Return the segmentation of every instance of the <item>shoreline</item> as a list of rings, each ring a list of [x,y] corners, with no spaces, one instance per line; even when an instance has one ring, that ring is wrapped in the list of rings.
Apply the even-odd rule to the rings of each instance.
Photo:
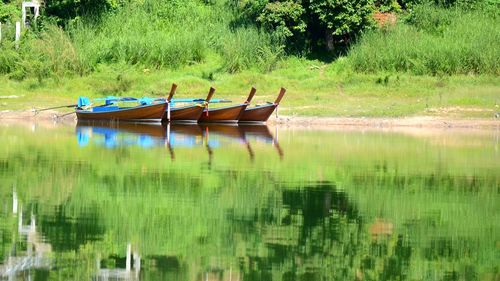
[[[316,117],[282,116],[277,118],[273,116],[268,120],[267,124],[271,126],[279,126],[317,129],[349,127],[380,128],[429,128],[436,129],[440,128],[445,129],[451,128],[466,129],[500,129],[500,119],[474,118],[436,117],[431,116],[393,117]],[[66,123],[76,123],[76,117],[72,114],[61,117],[58,116],[68,113],[53,110],[36,113],[32,111],[0,111],[0,120],[2,123],[35,122]]]
[[[437,117],[430,116],[392,117],[288,117],[284,116],[277,119],[270,120],[267,124],[304,127],[358,127],[381,128],[431,128],[436,129],[440,128],[445,129],[451,128],[464,129],[500,129],[500,119],[474,118]]]

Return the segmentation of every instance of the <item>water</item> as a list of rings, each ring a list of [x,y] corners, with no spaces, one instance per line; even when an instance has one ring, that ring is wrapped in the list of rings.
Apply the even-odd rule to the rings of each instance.
[[[114,126],[17,124],[0,126],[0,280],[144,280],[500,280],[500,198],[499,131],[410,129],[391,132],[361,129],[313,130],[259,126],[174,126],[168,127],[128,125]]]

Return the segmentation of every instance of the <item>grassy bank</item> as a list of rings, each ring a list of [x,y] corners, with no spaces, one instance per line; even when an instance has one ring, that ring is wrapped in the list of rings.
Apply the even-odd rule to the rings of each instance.
[[[274,100],[282,85],[288,90],[280,108],[280,114],[292,116],[355,116],[360,117],[428,115],[432,116],[475,117],[493,118],[494,113],[498,111],[500,82],[497,76],[468,76],[462,75],[438,77],[434,76],[418,76],[407,74],[361,74],[351,71],[341,60],[329,65],[315,60],[288,59],[282,62],[279,69],[265,74],[250,70],[232,74],[216,71],[218,62],[191,65],[174,70],[154,70],[124,65],[102,65],[95,71],[83,77],[75,76],[71,78],[45,79],[41,84],[34,78],[21,81],[10,80],[5,77],[0,78],[0,96],[17,96],[18,98],[0,99],[0,110],[27,110],[33,107],[47,107],[60,104],[73,104],[80,95],[98,97],[111,95],[120,96],[164,96],[173,82],[179,84],[177,97],[204,97],[211,85],[217,89],[216,97],[228,98],[234,101],[243,101],[252,86],[258,88],[255,103]]]

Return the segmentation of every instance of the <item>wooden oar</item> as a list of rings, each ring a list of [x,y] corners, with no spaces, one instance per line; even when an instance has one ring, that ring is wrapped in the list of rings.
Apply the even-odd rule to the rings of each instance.
[[[77,104],[73,104],[71,105],[66,105],[53,107],[41,109],[34,109],[34,111],[36,116],[39,112],[44,111],[55,109],[63,108],[67,108],[79,106]]]

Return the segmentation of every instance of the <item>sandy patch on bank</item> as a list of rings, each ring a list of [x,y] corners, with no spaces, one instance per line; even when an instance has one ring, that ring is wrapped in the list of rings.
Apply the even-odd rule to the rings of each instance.
[[[384,128],[403,127],[426,128],[496,128],[500,128],[500,119],[482,119],[480,118],[470,119],[435,117],[424,116],[393,118],[389,118],[337,117],[289,117],[284,116],[277,118],[270,118],[268,124],[278,125],[319,128],[328,127],[363,127]]]
[[[459,128],[463,129],[470,128],[495,129],[500,129],[500,118],[493,118],[489,119],[483,118],[475,118],[467,119],[463,118],[422,116],[395,118],[379,118],[347,117],[303,117],[281,116],[278,119],[272,116],[267,123],[273,125],[296,127],[302,127],[322,129],[345,127],[395,128],[395,127],[424,128]],[[0,111],[0,121],[3,123],[35,122],[66,123],[76,122],[76,118],[75,114],[71,114],[65,115],[69,112],[60,112],[52,110],[36,113],[33,111]]]
[[[5,123],[12,123],[27,122],[31,123],[35,122],[51,122],[49,123],[58,122],[76,122],[76,114],[66,114],[70,112],[60,112],[53,110],[44,111],[40,112],[36,112],[32,110],[26,111],[13,111],[7,110],[5,111],[0,111],[0,122]]]

